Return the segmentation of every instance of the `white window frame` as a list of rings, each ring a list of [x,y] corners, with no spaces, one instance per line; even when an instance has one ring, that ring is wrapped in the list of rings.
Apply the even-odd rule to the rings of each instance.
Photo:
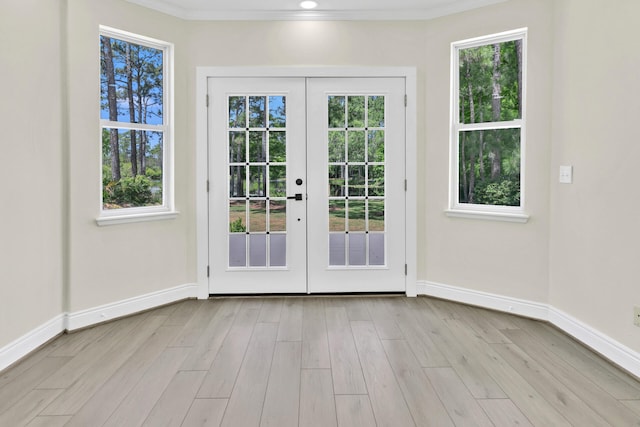
[[[99,226],[106,225],[176,218],[179,212],[175,211],[174,196],[174,67],[174,45],[171,43],[101,25],[99,29],[99,35],[104,36],[163,51],[163,124],[158,125],[124,122],[115,122],[108,120],[100,119],[100,137],[97,141],[101,141],[102,129],[107,128],[148,131],[158,131],[163,133],[163,201],[162,205],[156,206],[138,207],[107,210],[103,209],[102,154],[100,156],[100,184],[99,199],[100,213],[96,221]]]
[[[450,147],[449,207],[445,212],[448,216],[475,219],[483,219],[526,223],[530,217],[525,213],[525,200],[526,112],[527,62],[527,27],[514,30],[455,42],[451,44],[451,76]],[[465,124],[460,122],[459,105],[459,54],[460,50],[492,44],[512,41],[514,40],[522,40],[522,85],[521,89],[522,101],[522,115],[520,119],[509,121],[492,122]],[[512,129],[520,128],[521,135],[520,142],[520,206],[503,206],[463,203],[459,203],[459,136],[461,131],[504,129]]]

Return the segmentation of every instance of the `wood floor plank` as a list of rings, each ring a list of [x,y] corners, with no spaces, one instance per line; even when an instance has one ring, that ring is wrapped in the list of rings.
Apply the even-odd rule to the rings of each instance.
[[[205,331],[207,326],[218,310],[221,305],[213,300],[203,300],[205,301],[200,301],[195,310],[193,315],[184,326],[183,332],[179,334],[170,345],[172,347],[192,347],[196,345]]]
[[[407,404],[415,422],[419,426],[427,426],[442,427],[454,425],[439,397],[414,356],[407,342],[403,340],[383,340],[382,343],[397,380],[399,384]]]
[[[218,427],[220,424],[224,415],[228,400],[226,399],[195,399],[192,404],[183,422],[181,427]]]
[[[580,371],[591,380],[617,399],[634,400],[640,400],[640,382],[619,369],[583,345],[578,343],[570,337],[551,326],[537,321],[531,321],[527,319],[518,319],[522,329],[526,330],[539,344],[543,345]]]
[[[307,427],[329,427],[337,425],[336,411],[333,390],[332,378],[329,370],[323,369],[302,369],[301,374],[300,399],[300,406],[299,425]]]
[[[140,426],[145,420],[177,372],[187,355],[189,349],[182,347],[174,347],[165,349],[149,368],[134,388],[130,391],[104,424],[105,427]]]
[[[209,370],[211,367],[228,333],[232,326],[242,301],[238,299],[231,299],[225,300],[217,299],[216,301],[220,306],[202,334],[199,340],[195,345],[180,370]]]
[[[622,403],[636,414],[638,418],[638,423],[640,423],[640,400],[624,400],[620,402]]]
[[[0,426],[23,426],[27,424],[40,413],[40,411],[52,402],[63,390],[49,389],[43,390],[35,389],[26,394],[8,409],[0,415]]]
[[[88,362],[89,370],[55,399],[41,414],[46,415],[68,415],[75,414],[92,396],[139,348],[148,338],[154,334],[167,318],[153,315],[145,318],[142,322],[137,324],[136,333],[124,338],[120,341],[116,341],[112,347],[94,361]]]
[[[176,305],[176,309],[172,312],[166,320],[164,326],[185,326],[194,313],[197,309],[201,302],[195,299],[190,299],[182,302]]]
[[[172,379],[146,419],[143,426],[154,427],[163,426],[168,427],[172,426],[179,427],[182,423],[189,410],[200,385],[204,378],[206,371],[178,371]]]
[[[112,329],[116,326],[116,322],[108,322],[97,326],[68,334],[69,336],[73,334],[73,339],[68,339],[54,351],[49,355],[55,357],[71,357],[75,356]]]
[[[368,395],[335,395],[335,402],[338,427],[367,427],[376,426],[375,418],[371,406]]]
[[[133,355],[107,380],[73,416],[66,427],[82,427],[90,425],[103,425],[111,415],[141,379],[149,368],[160,356],[170,342],[183,330],[183,326],[160,326],[155,333],[149,337]]]
[[[510,340],[498,329],[490,322],[488,314],[489,310],[458,304],[457,303],[456,308],[461,315],[459,320],[460,320],[470,328],[482,339],[489,343],[505,344],[510,343]]]
[[[364,298],[358,297],[348,297],[350,298],[345,298],[344,302],[348,317],[350,321],[368,321],[372,320],[372,318]]]
[[[300,376],[302,352],[301,342],[293,341],[280,341],[276,343],[261,419],[261,426],[285,427],[290,426],[294,427],[298,425],[300,393]]]
[[[434,323],[429,323],[425,324],[420,322],[418,317],[415,317],[414,310],[421,311],[424,307],[414,307],[410,305],[408,301],[397,299],[387,301],[388,306],[402,333],[411,347],[412,351],[422,367],[439,367],[450,366],[450,362],[434,342],[432,337],[432,333],[428,328],[437,329],[438,325]]]
[[[25,426],[28,427],[62,427],[66,426],[66,423],[70,420],[71,416],[36,416],[30,423]]]
[[[480,399],[478,402],[495,426],[509,426],[534,427],[515,405],[510,399]]]
[[[69,357],[46,357],[41,359],[24,372],[14,377],[12,381],[5,384],[0,388],[0,414],[10,409],[21,399],[45,379],[61,369],[72,359]]]
[[[398,427],[415,425],[408,407],[385,353],[372,321],[352,321],[351,325],[356,346],[360,360],[373,410],[378,426],[391,426]]]
[[[398,326],[395,319],[389,310],[387,302],[390,298],[370,298],[365,300],[367,308],[371,314],[371,317],[375,325],[379,338],[384,340],[399,339],[404,339],[404,335]]]
[[[456,373],[452,368],[425,368],[423,369],[454,422],[456,426],[493,426],[493,424],[470,393]]]
[[[67,364],[39,384],[39,388],[45,389],[68,388],[84,375],[99,360],[110,350],[118,347],[119,343],[123,342],[130,336],[134,335],[133,333],[141,322],[147,317],[149,313],[130,317],[118,320],[118,326],[111,329],[106,334],[95,340],[91,346],[71,359]]]
[[[235,318],[232,326],[225,338],[197,395],[200,398],[229,398],[232,391],[246,351],[253,333],[257,318],[259,313],[259,309],[241,307]]]
[[[280,321],[283,307],[284,303],[284,298],[277,297],[279,298],[268,298],[264,300],[258,319],[258,322],[262,323],[266,323],[270,322],[277,323]]]
[[[540,393],[545,396],[547,401],[559,411],[570,422],[575,425],[610,426],[607,422],[567,387],[515,345],[511,344],[494,344],[492,348],[506,361],[526,380]]]
[[[303,303],[303,299],[299,298],[285,298],[281,314],[281,318],[279,324],[277,340],[280,341],[302,341],[302,335]]]
[[[331,370],[335,394],[367,394],[367,389],[364,379],[350,324],[344,307],[325,306],[325,312],[331,364]]]
[[[301,364],[302,368],[312,368],[319,369],[331,367],[323,298],[306,298],[303,303],[302,340],[302,360]]]
[[[639,417],[608,393],[587,378],[579,371],[545,347],[538,344],[525,330],[506,330],[505,334],[523,351],[533,360],[546,370],[556,379],[561,382],[591,408],[600,414],[610,424],[616,426],[629,426],[640,425]]]
[[[242,426],[250,427],[259,425],[262,412],[277,335],[277,325],[273,323],[258,323],[251,338],[247,352],[228,403],[221,426],[233,427]]]
[[[47,344],[35,350],[17,362],[6,368],[0,372],[0,391],[9,383],[22,375],[34,366],[50,355],[54,351],[63,343],[67,340],[70,339],[68,334],[62,334]],[[43,377],[39,380],[42,381]]]

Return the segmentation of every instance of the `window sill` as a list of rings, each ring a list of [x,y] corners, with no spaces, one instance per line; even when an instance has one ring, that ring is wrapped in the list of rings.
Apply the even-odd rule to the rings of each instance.
[[[97,226],[106,226],[111,225],[131,223],[164,220],[170,220],[175,219],[179,215],[179,211],[167,211],[165,212],[144,213],[134,214],[117,215],[107,216],[102,216],[96,219]]]
[[[529,215],[516,213],[478,211],[449,209],[444,212],[448,217],[480,220],[499,221],[517,223],[527,223],[529,219]]]

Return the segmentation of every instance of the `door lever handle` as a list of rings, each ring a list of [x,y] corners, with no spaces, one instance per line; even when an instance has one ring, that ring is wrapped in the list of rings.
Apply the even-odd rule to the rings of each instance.
[[[287,199],[295,200],[298,201],[302,201],[303,199],[302,193],[296,193],[296,194],[292,196],[288,196]]]

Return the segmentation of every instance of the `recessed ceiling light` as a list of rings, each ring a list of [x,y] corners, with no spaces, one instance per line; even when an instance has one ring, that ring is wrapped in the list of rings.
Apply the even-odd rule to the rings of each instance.
[[[304,9],[313,9],[317,7],[318,5],[318,3],[312,0],[305,0],[300,3],[300,7]]]

